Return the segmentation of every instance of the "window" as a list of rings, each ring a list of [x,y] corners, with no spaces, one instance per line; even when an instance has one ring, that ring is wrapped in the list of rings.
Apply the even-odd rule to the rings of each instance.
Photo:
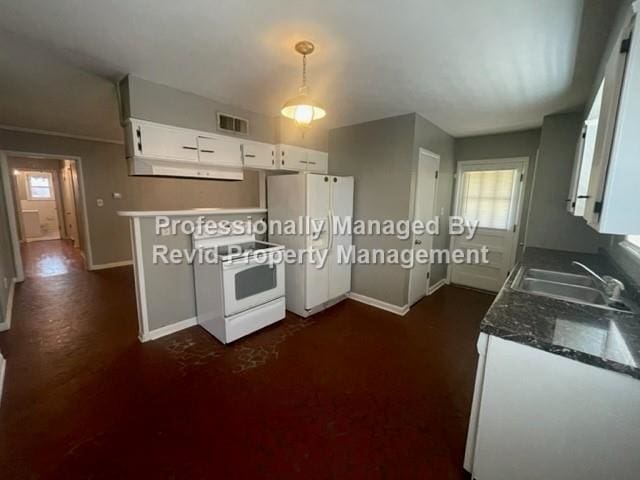
[[[509,228],[517,170],[512,169],[506,170],[478,170],[464,172],[462,182],[462,191],[459,211],[461,216],[470,221],[479,221],[479,226],[483,228],[505,229]]]
[[[27,198],[30,200],[53,200],[54,198],[52,174],[47,172],[39,172],[35,173],[26,173]]]

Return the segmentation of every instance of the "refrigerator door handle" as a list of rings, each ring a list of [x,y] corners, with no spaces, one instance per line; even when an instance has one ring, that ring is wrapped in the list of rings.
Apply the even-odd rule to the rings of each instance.
[[[328,241],[327,250],[331,250],[333,246],[333,238],[334,234],[333,229],[333,215],[331,210],[329,210],[327,218],[328,220]]]

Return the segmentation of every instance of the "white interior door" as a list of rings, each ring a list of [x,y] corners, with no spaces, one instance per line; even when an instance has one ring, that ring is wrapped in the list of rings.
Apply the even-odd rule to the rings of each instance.
[[[414,219],[421,221],[425,224],[435,218],[436,208],[438,173],[440,161],[440,155],[420,149],[416,180],[416,186],[414,202]],[[410,273],[409,298],[409,303],[411,306],[427,294],[429,288],[431,267],[431,263],[421,264],[416,263]],[[430,251],[433,247],[433,236],[425,232],[413,237],[413,249]]]
[[[323,250],[330,247],[329,227],[331,198],[330,177],[326,175],[307,174],[306,177],[307,187],[306,202],[309,221],[314,222],[323,222],[323,231],[316,240],[312,240],[308,235],[306,248],[312,250]],[[310,309],[329,300],[329,271],[327,263],[321,269],[319,265],[306,261],[305,266],[306,271],[305,280],[305,308]]]
[[[328,259],[329,275],[329,300],[345,294],[351,290],[351,264],[348,263],[344,264],[338,264],[338,250],[340,247],[347,249],[352,243],[352,235],[343,235],[333,229],[331,231],[330,250]],[[343,222],[353,216],[354,177],[340,177],[330,176],[331,194],[331,210],[332,220],[336,218]]]
[[[462,235],[452,236],[451,248],[466,251],[470,249],[480,250],[485,245],[488,249],[488,264],[472,263],[450,264],[452,283],[490,291],[499,291],[515,261],[521,212],[523,189],[528,159],[512,159],[458,162],[454,215],[462,217],[467,221],[479,221],[478,227],[473,238],[467,238],[471,235],[468,230]]]

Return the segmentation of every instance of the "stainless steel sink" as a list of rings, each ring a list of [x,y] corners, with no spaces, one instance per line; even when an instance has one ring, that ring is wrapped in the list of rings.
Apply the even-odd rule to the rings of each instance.
[[[559,299],[567,301],[616,311],[631,312],[635,310],[625,300],[615,301],[608,298],[603,291],[597,288],[598,284],[590,276],[579,275],[540,269],[530,269],[523,266],[516,276],[512,284],[512,288],[517,291]]]
[[[526,269],[526,278],[534,279],[553,282],[586,287],[597,288],[598,284],[593,278],[585,275],[574,274],[538,269]]]

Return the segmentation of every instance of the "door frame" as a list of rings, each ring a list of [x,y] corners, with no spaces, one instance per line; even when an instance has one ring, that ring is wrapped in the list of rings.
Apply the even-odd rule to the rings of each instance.
[[[454,176],[454,194],[451,215],[456,216],[460,204],[462,191],[460,185],[463,172],[471,167],[478,166],[507,166],[522,167],[522,175],[521,186],[518,197],[514,216],[511,220],[515,223],[516,229],[514,232],[517,244],[520,237],[520,231],[522,227],[522,218],[526,186],[527,184],[529,165],[529,157],[508,157],[504,158],[492,158],[477,160],[469,160],[456,162],[456,172]],[[509,260],[510,270],[514,266],[519,245],[515,245]],[[447,280],[450,284],[452,273],[453,264],[449,263],[447,269]],[[453,252],[454,244],[454,237],[450,235],[449,244],[449,250]],[[491,170],[491,168],[486,168],[486,170]]]
[[[412,214],[412,220],[416,220],[416,203],[418,195],[419,183],[419,169],[420,155],[424,154],[437,160],[437,164],[436,168],[439,174],[441,162],[441,156],[438,154],[425,148],[419,147],[418,150],[418,158],[416,163],[414,172],[415,176],[415,188],[413,189],[411,203],[413,209]],[[413,267],[409,272],[409,280],[407,294],[407,303],[410,307],[412,306],[410,297],[411,291],[411,285],[413,278],[415,269]],[[437,217],[437,201],[439,190],[440,174],[436,179],[434,194],[433,193],[434,209]],[[429,295],[431,280],[431,275],[432,265],[430,261],[428,264],[428,271],[429,275],[427,280],[425,296]],[[412,251],[415,247],[415,233],[412,231],[411,238],[411,245]],[[433,249],[434,239],[432,235],[429,235],[429,242],[430,240],[429,250]]]
[[[86,267],[90,269],[93,263],[86,199],[82,158],[78,156],[68,155],[49,154],[36,152],[9,150],[0,150],[0,175],[4,190],[4,194],[9,225],[11,244],[12,244],[15,272],[15,282],[21,282],[25,280],[24,269],[20,249],[20,244],[15,214],[16,210],[16,206],[14,201],[8,162],[8,157],[13,156],[33,156],[61,160],[74,160],[76,164],[80,197],[79,201],[82,207],[82,228],[86,241],[85,247],[87,259],[87,263]]]

